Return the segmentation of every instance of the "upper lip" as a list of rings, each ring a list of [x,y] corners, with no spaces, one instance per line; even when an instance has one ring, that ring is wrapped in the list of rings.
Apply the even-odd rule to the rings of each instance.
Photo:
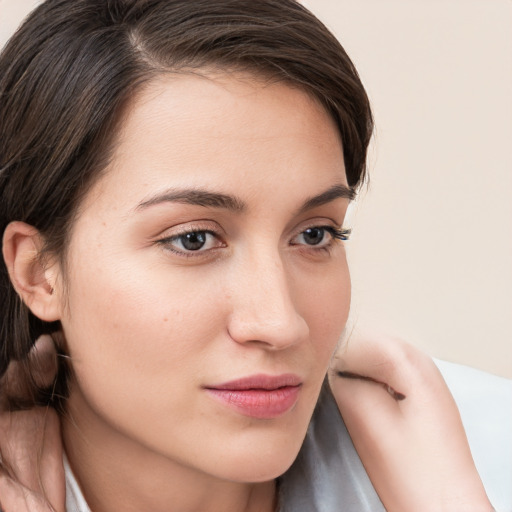
[[[253,389],[272,390],[284,387],[293,386],[298,386],[302,384],[300,377],[294,374],[288,373],[274,376],[265,374],[259,374],[241,378],[219,384],[204,386],[208,389],[227,390],[248,390]]]

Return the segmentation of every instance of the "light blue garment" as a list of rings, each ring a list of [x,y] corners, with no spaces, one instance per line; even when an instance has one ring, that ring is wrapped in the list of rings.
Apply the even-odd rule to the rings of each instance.
[[[380,512],[385,510],[370,481],[356,451],[339,412],[337,405],[328,386],[324,385],[304,442],[296,461],[280,480],[280,512]]]
[[[458,406],[465,429],[475,464],[490,500],[497,512],[512,512],[512,380],[500,377],[462,365],[435,360]]]
[[[382,512],[384,509],[361,463],[330,391],[324,389],[320,398],[306,437],[298,457],[290,469],[280,480],[280,512]],[[512,512],[512,380],[504,379],[467,367],[441,361],[436,361],[458,405],[476,465],[490,500],[498,512]],[[66,483],[66,512],[91,512],[65,459]]]
[[[79,486],[69,465],[66,455],[64,455],[64,467],[66,479],[66,512],[91,512],[84,498]]]

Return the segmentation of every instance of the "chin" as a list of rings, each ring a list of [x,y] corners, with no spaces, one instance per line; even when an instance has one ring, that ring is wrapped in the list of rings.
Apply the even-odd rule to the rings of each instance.
[[[269,481],[275,479],[285,473],[293,463],[297,457],[303,442],[304,436],[294,436],[291,434],[285,439],[279,439],[274,442],[262,443],[253,443],[252,446],[233,452],[224,454],[222,461],[218,461],[215,470],[219,477],[223,479],[235,482],[255,483]]]
[[[295,414],[288,415],[276,424],[273,420],[265,421],[258,426],[242,426],[230,435],[224,438],[224,442],[216,446],[217,456],[212,457],[215,471],[222,478],[230,481],[243,482],[262,482],[272,480],[284,474],[290,467],[296,459],[304,441],[312,412],[309,407],[304,408],[304,403],[301,411],[295,410]]]

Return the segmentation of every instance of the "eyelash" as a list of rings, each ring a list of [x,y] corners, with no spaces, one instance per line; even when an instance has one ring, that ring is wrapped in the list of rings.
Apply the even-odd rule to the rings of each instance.
[[[330,233],[334,239],[345,241],[349,240],[352,230],[350,229],[340,229],[330,226],[313,226],[313,228],[318,228],[323,229]],[[305,228],[308,229],[312,229],[310,228]]]
[[[190,234],[197,234],[201,233],[206,234],[213,236],[216,240],[220,240],[219,234],[216,232],[211,230],[198,227],[192,227],[192,228],[184,230],[183,231],[161,239],[157,240],[157,243],[164,246],[166,250],[185,258],[190,258],[202,256],[206,251],[192,251],[180,250],[173,247],[172,243],[177,241],[181,238],[186,236]],[[220,249],[223,246],[219,246]]]
[[[329,254],[333,248],[336,241],[347,241],[349,238],[351,233],[351,229],[336,228],[330,225],[313,225],[302,230],[297,236],[303,235],[305,233],[309,230],[316,229],[320,229],[330,234],[331,238],[326,244],[317,246],[314,244],[294,244],[292,245],[302,246],[301,248],[313,254],[325,253]]]
[[[181,257],[188,258],[200,257],[206,252],[211,249],[194,251],[190,250],[180,250],[173,247],[172,243],[189,234],[197,234],[201,233],[210,235],[220,240],[218,233],[208,229],[194,227],[158,240],[157,239],[156,243],[165,247],[169,251]],[[308,230],[313,229],[322,229],[331,235],[332,239],[325,245],[317,247],[313,244],[291,244],[297,246],[302,245],[310,251],[319,251],[330,252],[334,241],[345,241],[349,240],[352,230],[350,229],[342,229],[336,228],[330,225],[313,225],[304,229],[293,238],[303,234]],[[222,245],[217,248],[222,248]]]

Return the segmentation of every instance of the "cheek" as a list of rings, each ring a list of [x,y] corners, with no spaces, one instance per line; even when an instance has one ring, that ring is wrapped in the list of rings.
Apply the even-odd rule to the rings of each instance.
[[[313,345],[317,351],[321,353],[322,361],[329,360],[336,347],[347,322],[350,309],[351,293],[351,283],[349,270],[345,257],[337,259],[333,264],[313,275],[309,272],[309,279],[302,277],[300,283],[295,292],[300,304],[300,309],[309,326]]]
[[[268,352],[287,367],[305,375],[307,380],[300,405],[272,431],[248,429],[245,421],[219,410],[200,390],[205,378],[231,375],[235,364],[239,373],[250,373],[263,360],[247,357],[247,349],[226,337],[229,308],[236,307],[222,291],[228,289],[229,272],[210,272],[168,265],[161,257],[134,256],[124,259],[115,255],[87,255],[84,250],[76,261],[69,285],[69,309],[73,313],[62,320],[77,383],[74,403],[85,410],[83,423],[91,417],[152,449],[184,462],[205,466],[213,472],[224,458],[228,469],[241,466],[232,462],[247,459],[248,453],[257,466],[268,470],[270,452],[277,468],[276,475],[294,459],[302,441],[331,357],[346,321],[350,299],[350,279],[344,258],[307,272],[302,266],[289,262],[289,293],[297,311],[309,325],[309,340],[282,354]]]
[[[220,328],[219,320],[222,316],[217,303],[205,299],[214,292],[206,286],[199,290],[191,288],[189,280],[179,272],[170,273],[168,269],[155,265],[142,264],[133,259],[127,262],[115,257],[115,264],[105,257],[101,265],[82,265],[76,269],[70,288],[69,308],[73,313],[62,321],[75,373],[82,387],[101,392],[102,387],[108,385],[109,390],[121,393],[129,389],[136,395],[154,392],[155,388],[185,386],[190,379],[193,364],[208,348],[208,341],[216,337]]]

